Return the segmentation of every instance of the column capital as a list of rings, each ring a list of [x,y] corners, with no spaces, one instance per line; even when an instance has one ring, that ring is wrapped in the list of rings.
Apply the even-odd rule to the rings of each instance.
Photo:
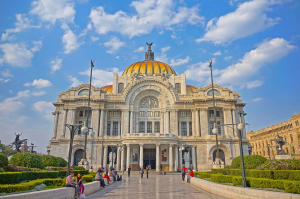
[[[201,111],[207,111],[209,109],[207,107],[203,107],[198,109]]]
[[[130,147],[130,144],[126,144],[127,147]]]
[[[160,143],[156,143],[156,146],[160,146],[161,144]]]
[[[223,109],[223,111],[226,110],[232,110],[232,108],[230,107],[223,107],[222,111]]]
[[[139,146],[143,146],[145,144],[143,143],[139,143]]]
[[[171,142],[170,147],[172,147],[176,144],[172,143]]]
[[[100,108],[98,107],[91,107],[91,110],[100,110]]]
[[[107,144],[103,144],[104,149],[105,148],[108,148],[109,145]]]

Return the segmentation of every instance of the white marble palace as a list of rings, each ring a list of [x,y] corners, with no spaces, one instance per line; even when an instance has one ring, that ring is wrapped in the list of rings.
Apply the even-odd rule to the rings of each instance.
[[[152,169],[158,170],[161,164],[164,171],[175,171],[185,166],[206,170],[212,168],[216,153],[216,136],[212,134],[215,113],[218,125],[238,123],[241,114],[243,121],[245,114],[243,108],[246,104],[242,102],[240,94],[214,84],[214,91],[216,102],[216,114],[213,110],[212,90],[211,85],[201,88],[186,84],[186,74],[177,75],[173,68],[167,64],[154,60],[154,54],[151,50],[151,44],[148,44],[148,49],[145,55],[145,60],[134,63],[126,68],[121,76],[115,73],[113,77],[113,85],[109,85],[99,88],[91,87],[91,99],[89,125],[95,134],[91,133],[87,136],[87,160],[94,169],[112,166],[118,170],[131,166],[132,170],[138,170],[139,166],[151,165]],[[82,124],[87,120],[88,94],[89,84],[84,84],[75,88],[73,87],[59,94],[57,101],[52,104],[56,107],[54,123],[53,135],[47,147],[48,154],[62,157],[67,160],[68,156],[70,137],[70,131],[64,124]],[[239,155],[238,137],[236,131],[236,126],[221,126],[219,130],[219,145],[220,157],[226,165],[230,165],[233,158]],[[72,164],[77,166],[82,157],[84,146],[84,136],[79,130],[75,132],[72,154]],[[245,129],[243,135],[243,147],[244,155],[248,155],[248,143]],[[180,150],[184,144],[186,150]],[[122,150],[115,146],[122,146]]]

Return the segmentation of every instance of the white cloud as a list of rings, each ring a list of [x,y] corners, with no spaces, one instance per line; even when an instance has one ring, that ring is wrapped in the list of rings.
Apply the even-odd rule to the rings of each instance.
[[[77,87],[79,85],[83,84],[83,82],[79,81],[76,77],[68,76],[69,80],[72,82],[71,87]]]
[[[260,97],[252,100],[253,101],[256,102],[254,101],[259,101],[263,99]]]
[[[36,25],[31,25],[31,20],[27,19],[29,18],[23,17],[26,15],[24,14],[16,14],[17,23],[16,21],[15,26],[15,28],[11,29],[6,29],[6,33],[2,33],[2,35],[1,40],[4,41],[9,40],[13,38],[14,37],[9,35],[9,34],[14,33],[20,32],[26,29],[31,28],[40,28],[41,26],[42,25],[34,26]]]
[[[77,35],[73,33],[73,31],[69,29],[68,25],[64,23],[63,23],[61,27],[61,28],[65,30],[65,33],[62,38],[62,43],[63,41],[65,52],[63,53],[68,54],[74,51],[83,44],[85,43],[83,42],[79,42],[78,39]]]
[[[34,56],[33,52],[40,50],[42,43],[41,41],[33,41],[34,46],[29,50],[27,49],[25,44],[21,43],[20,44],[16,43],[15,44],[11,43],[0,44],[0,50],[1,48],[3,54],[1,55],[0,53],[0,65],[1,65],[5,62],[13,66],[26,67],[31,65],[31,60]]]
[[[172,66],[176,66],[188,63],[190,59],[190,57],[188,56],[184,59],[171,59],[170,64]]]
[[[168,46],[161,49],[161,50],[163,53],[169,50],[170,48],[170,46]]]
[[[119,56],[114,57],[117,59],[119,59]]]
[[[279,18],[268,18],[264,11],[270,11],[272,5],[279,4],[284,2],[287,0],[251,0],[253,1],[248,1],[241,4],[238,7],[235,11],[222,16],[217,19],[215,18],[211,20],[207,23],[206,33],[202,38],[195,40],[198,42],[207,41],[212,42],[216,44],[222,44],[233,41],[237,39],[243,38],[261,31],[278,23]]]
[[[216,52],[212,55],[217,56],[221,55],[221,53],[222,52],[218,51]]]
[[[172,34],[171,37],[172,39],[176,39],[177,37],[176,36]]]
[[[45,22],[49,22],[53,24],[55,24],[56,20],[60,20],[64,22],[73,22],[75,17],[76,12],[74,8],[74,4],[72,3],[68,3],[71,1],[67,0],[50,0],[52,1],[46,0],[36,0],[38,1],[34,1],[31,3],[32,9],[29,14],[34,14],[38,15],[41,20]]]
[[[92,85],[94,85],[96,87],[101,87],[103,86],[112,84],[113,76],[114,73],[118,73],[120,75],[122,74],[122,70],[121,72],[118,68],[109,68],[105,70],[99,69],[94,69],[93,72],[93,78]],[[89,76],[90,74],[90,69],[87,70],[79,73],[81,75]]]
[[[62,65],[62,59],[55,58],[57,59],[53,60],[50,62],[51,66],[50,66],[52,71],[50,72],[53,73],[57,70],[61,70],[60,69]]]
[[[248,89],[249,89],[261,86],[264,82],[265,81],[255,80],[253,81],[247,82],[246,84]]]
[[[11,77],[13,77],[13,75],[9,73],[11,72],[7,69],[6,71],[1,71],[1,76],[6,78]]]
[[[104,46],[108,47],[110,49],[105,52],[112,54],[113,54],[120,48],[125,45],[125,43],[120,41],[117,37],[112,37],[110,41],[104,43]]]
[[[10,113],[15,112],[19,110],[24,107],[24,104],[22,102],[18,101],[19,99],[29,97],[29,90],[24,90],[26,91],[19,91],[16,97],[8,98],[6,99],[2,102],[0,102],[0,112],[6,115]]]
[[[229,3],[229,4],[233,6],[235,2],[239,1],[237,0],[230,0]]]
[[[131,6],[136,10],[137,14],[135,15],[129,15],[121,10],[116,12],[115,14],[109,14],[105,12],[103,7],[92,8],[89,16],[94,27],[99,34],[105,34],[112,31],[114,32],[118,32],[131,38],[135,36],[139,36],[143,34],[148,34],[155,28],[166,29],[171,27],[175,25],[196,24],[203,23],[204,17],[198,15],[199,10],[197,6],[190,8],[184,7],[182,6],[178,8],[177,13],[174,9],[175,5],[172,0],[143,0],[139,1],[132,1]]]
[[[100,39],[97,37],[91,36],[92,41],[95,42],[93,41],[98,41]]]
[[[55,109],[54,105],[51,103],[53,102],[39,101],[34,104],[34,107],[36,110],[45,114],[44,117],[50,120],[53,120],[54,115],[53,117],[52,113]]]
[[[81,37],[86,35],[88,31],[92,29],[92,25],[90,22],[87,26],[87,28],[82,31],[79,35],[79,37]]]
[[[38,80],[36,79],[31,83],[27,83],[23,85],[26,86],[35,86],[37,88],[41,88],[48,87],[52,86],[52,84],[49,80],[39,79]]]
[[[141,47],[140,47],[133,52],[144,52],[145,51],[145,47],[143,46]]]
[[[228,56],[223,58],[226,60],[230,60],[232,57],[232,56]]]
[[[17,118],[15,122],[16,126],[17,125],[23,124],[25,120],[29,119],[31,117],[21,116]]]
[[[6,79],[0,78],[0,82],[2,82],[6,83],[12,80],[9,79]]]
[[[217,70],[217,69],[213,71],[215,81],[214,82],[221,85],[233,87],[234,86],[238,86],[242,87],[247,86],[248,89],[253,88],[262,85],[263,81],[256,80],[252,81],[248,81],[257,74],[262,67],[269,63],[275,62],[279,60],[296,48],[296,47],[289,44],[285,39],[281,38],[274,38],[276,39],[266,40],[261,43],[257,45],[257,48],[249,52],[245,53],[244,57],[234,64],[228,67],[223,70]],[[193,80],[201,82],[208,82],[210,73],[207,63],[200,63],[199,66],[192,66],[184,72],[187,74],[187,78]]]
[[[13,91],[11,90],[9,90],[9,93],[13,93]]]
[[[40,91],[38,92],[34,92],[30,95],[38,96],[45,95],[47,93],[44,91]]]

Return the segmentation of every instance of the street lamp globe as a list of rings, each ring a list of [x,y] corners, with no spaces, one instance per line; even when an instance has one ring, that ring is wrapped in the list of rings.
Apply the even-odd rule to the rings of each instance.
[[[182,152],[185,148],[183,147],[181,147]]]
[[[95,134],[94,130],[93,132],[92,130],[90,133],[91,136],[94,136]]]
[[[243,123],[238,123],[237,128],[242,131],[245,127],[245,124]]]
[[[88,132],[88,127],[84,126],[81,128],[81,132],[86,133]]]
[[[214,128],[213,130],[212,128],[212,133],[216,135],[219,133],[219,129],[218,128]]]
[[[123,149],[120,145],[119,150],[122,151],[123,151]]]

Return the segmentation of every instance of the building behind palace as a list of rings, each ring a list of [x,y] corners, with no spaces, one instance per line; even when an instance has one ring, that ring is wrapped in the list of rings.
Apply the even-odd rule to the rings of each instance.
[[[274,150],[270,150],[270,159],[274,159],[277,154],[276,145],[275,141],[270,141],[278,135],[283,137],[284,141],[288,143],[283,146],[283,150],[287,153],[291,155],[291,158],[298,159],[300,158],[300,124],[299,126],[300,120],[300,111],[299,114],[291,115],[291,119],[254,132],[247,132],[247,137],[252,147],[252,154],[264,156],[269,158],[268,146]]]
[[[88,135],[87,146],[87,158],[91,166],[95,168],[104,167],[108,168],[112,163],[117,170],[121,168],[131,166],[133,170],[138,170],[138,168],[149,164],[158,171],[161,164],[164,170],[173,171],[189,165],[184,159],[185,155],[189,154],[190,158],[190,167],[197,168],[203,170],[211,169],[216,155],[216,136],[212,134],[215,113],[218,125],[239,123],[239,116],[244,121],[245,113],[242,108],[247,104],[242,102],[241,95],[229,89],[214,84],[214,91],[212,91],[211,85],[201,88],[186,84],[186,74],[177,75],[174,69],[167,64],[154,60],[154,53],[149,45],[148,50],[145,54],[145,60],[137,62],[127,67],[121,76],[115,73],[113,77],[113,85],[109,85],[99,88],[91,87],[91,111],[88,125],[93,128],[95,135]],[[64,124],[83,124],[86,120],[89,89],[89,84],[83,84],[59,94],[57,101],[53,103],[56,108],[54,122],[53,135],[47,147],[47,151],[52,155],[62,157],[67,160],[69,148],[70,132]],[[219,137],[219,147],[221,158],[226,165],[230,165],[233,158],[239,156],[239,146],[236,126],[221,126]],[[78,129],[74,138],[72,154],[72,164],[77,165],[81,159],[84,147],[84,136]],[[244,155],[248,154],[248,143],[245,129],[243,131],[243,147]],[[212,92],[214,92],[216,101],[216,114],[213,109]],[[115,162],[110,161],[109,156],[114,149],[115,154]],[[187,148],[183,151],[178,150],[186,143]],[[123,150],[113,148],[118,145],[122,146]]]

